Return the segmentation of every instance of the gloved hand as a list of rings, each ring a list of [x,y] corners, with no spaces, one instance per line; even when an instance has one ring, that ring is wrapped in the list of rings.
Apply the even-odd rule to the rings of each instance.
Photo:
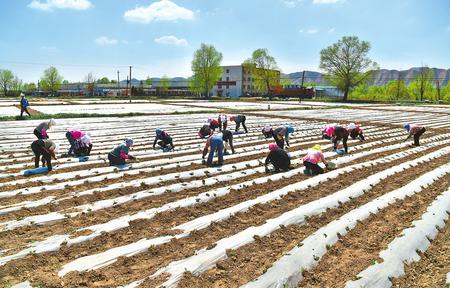
[[[135,156],[129,155],[129,159],[132,160],[136,160],[136,157]]]

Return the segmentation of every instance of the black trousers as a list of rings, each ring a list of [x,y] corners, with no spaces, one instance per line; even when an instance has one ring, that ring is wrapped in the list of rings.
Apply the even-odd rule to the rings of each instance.
[[[279,148],[284,149],[284,138],[280,138],[276,135],[273,135],[273,137],[276,143]]]
[[[38,168],[41,157],[42,155],[42,167],[43,167],[47,166],[49,171],[53,170],[52,169],[51,156],[47,151],[45,148],[43,140],[37,140],[32,143],[31,148],[35,156],[35,168]]]
[[[75,143],[75,140],[73,138],[71,133],[70,132],[66,132],[66,137],[69,142],[70,146],[68,153],[69,155],[73,154],[75,147],[74,148]]]
[[[93,146],[94,145],[90,144],[87,146],[86,146],[82,144],[76,149],[74,151],[76,157],[87,156],[89,156],[92,148]]]
[[[223,134],[222,138],[224,142],[227,142],[230,146],[230,148],[233,154],[235,153],[234,147],[233,144],[233,134],[228,130],[223,130]],[[224,153],[225,152],[227,152],[225,147]]]
[[[21,112],[20,117],[22,117],[24,112],[26,112],[30,117],[31,115],[28,110],[27,107],[21,107]]]
[[[237,122],[236,123],[236,127],[235,131],[237,132],[239,130],[241,123],[245,131],[245,133],[249,133],[248,132],[247,128],[245,124],[246,118],[246,116],[242,116],[241,121]]]
[[[126,163],[125,159],[119,157],[114,155],[111,153],[108,154],[109,165],[112,166],[118,165],[122,165],[126,164]]]
[[[219,129],[220,131],[228,129],[227,128],[227,121],[223,122],[220,122],[219,120],[219,126],[220,124]]]
[[[419,145],[419,140],[422,134],[424,134],[426,130],[427,129],[423,128],[420,130],[415,134],[414,135],[414,144],[415,146],[419,146],[420,144]]]
[[[306,168],[307,169],[311,170],[313,175],[323,174],[324,172],[324,171],[318,164],[314,164],[310,162],[304,161],[303,163]]]

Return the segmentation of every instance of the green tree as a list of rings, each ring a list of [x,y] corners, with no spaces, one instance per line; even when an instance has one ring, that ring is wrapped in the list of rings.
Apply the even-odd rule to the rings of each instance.
[[[357,85],[349,94],[349,99],[354,100],[369,100],[367,95],[368,89],[367,85],[365,83]]]
[[[160,90],[163,94],[167,95],[168,92],[170,87],[170,78],[168,76],[164,75],[160,80]]]
[[[408,89],[404,81],[400,80],[390,80],[386,85],[385,94],[386,92],[386,100],[394,100],[394,99],[398,100],[400,99],[405,100],[409,99],[409,96]]]
[[[413,99],[422,101],[425,99],[434,100],[435,96],[434,90],[432,82],[433,74],[432,70],[427,67],[421,67],[417,76],[414,81],[412,81],[408,87],[408,91],[410,95],[411,95]]]
[[[423,66],[419,68],[419,72],[415,79],[410,85],[411,89],[410,89],[413,94],[416,98],[416,100],[418,100],[422,101],[425,99],[433,100],[433,87],[432,80],[434,75],[432,70],[426,66]]]
[[[189,90],[194,93],[198,95],[201,95],[202,91],[201,83],[199,82],[198,78],[192,77],[191,76],[188,80]]]
[[[69,81],[68,80],[64,80],[63,79],[62,84],[69,84]]]
[[[2,91],[4,96],[7,96],[7,94],[13,84],[14,78],[14,74],[9,70],[0,70],[0,87]]]
[[[35,83],[31,82],[29,83],[27,83],[23,85],[23,90],[29,92],[33,92],[37,90],[37,87]]]
[[[110,81],[107,77],[103,77],[103,78],[97,80],[97,83],[100,84],[109,84],[110,82]]]
[[[209,97],[210,91],[214,86],[219,78],[221,77],[222,73],[221,63],[223,58],[221,53],[217,51],[213,45],[209,45],[202,43],[200,48],[195,51],[193,59],[191,64],[191,68],[193,72],[193,80],[195,84],[199,88],[201,92],[204,96]]]
[[[374,70],[378,68],[376,63],[368,57],[368,53],[370,50],[370,43],[366,41],[361,41],[355,36],[344,36],[341,40],[320,51],[320,68],[327,72],[326,79],[332,84],[344,91],[344,101],[347,101],[349,93],[354,87],[368,80]]]
[[[283,86],[293,85],[293,83],[291,79],[287,78],[284,78],[280,80],[280,85]]]
[[[274,87],[280,84],[280,72],[276,61],[274,57],[270,55],[268,49],[259,48],[253,52],[251,58],[244,61],[244,68],[251,73],[253,80],[253,84],[256,90],[261,93],[265,93],[271,96]]]
[[[149,86],[152,85],[152,80],[148,75],[147,77],[144,81],[144,84]]]
[[[441,99],[445,101],[450,101],[450,82],[448,82],[446,86],[441,87]]]
[[[52,97],[53,96],[54,96],[56,92],[57,92],[61,85],[63,78],[55,67],[52,66],[45,70],[43,75],[41,78],[41,86],[43,90],[50,91]]]
[[[23,88],[23,81],[16,76],[15,76],[12,82],[11,88],[11,92],[12,90],[16,96],[17,95],[20,93]]]

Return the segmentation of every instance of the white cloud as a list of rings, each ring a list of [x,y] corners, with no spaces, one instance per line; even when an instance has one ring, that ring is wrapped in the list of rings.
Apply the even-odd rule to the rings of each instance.
[[[342,2],[342,0],[313,0],[313,4],[334,4],[340,2]]]
[[[46,0],[45,2],[41,2],[41,0],[32,0],[32,2],[28,4],[28,7],[34,9],[45,11],[52,11],[55,9],[66,9],[81,10],[85,10],[90,8],[94,6],[93,5],[89,0]]]
[[[126,45],[130,43],[126,40],[121,40],[121,43]]]
[[[116,39],[109,38],[105,36],[102,36],[95,39],[95,43],[98,45],[102,46],[113,45],[117,45],[119,41]]]
[[[312,28],[310,29],[306,29],[308,30],[303,29],[299,29],[299,33],[314,34],[318,33],[319,31],[318,29]]]
[[[329,29],[328,32],[329,33],[334,33],[335,31],[335,27],[333,27]]]
[[[303,1],[304,0],[278,0],[281,2],[288,8],[292,8],[296,7],[297,4]]]
[[[448,29],[446,30],[450,31],[450,26],[446,28]]]
[[[186,8],[179,6],[173,2],[169,0],[162,0],[153,3],[146,7],[136,7],[135,9],[129,10],[124,13],[125,20],[132,22],[136,22],[143,23],[147,24],[153,21],[172,21],[180,19],[186,20],[190,20],[194,18],[194,12]]]
[[[180,39],[172,35],[168,36],[163,36],[159,38],[154,39],[155,42],[159,44],[171,45],[178,46],[188,46],[189,44],[187,40],[182,38]]]
[[[41,46],[40,49],[44,51],[56,51],[58,50],[57,47],[53,46]]]

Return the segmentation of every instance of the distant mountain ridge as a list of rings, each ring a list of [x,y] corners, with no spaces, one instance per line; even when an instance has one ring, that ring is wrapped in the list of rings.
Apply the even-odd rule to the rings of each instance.
[[[420,71],[420,67],[414,67],[407,70],[395,70],[381,69],[375,73],[373,79],[370,84],[373,85],[386,85],[389,81],[398,79],[400,73],[400,79],[404,81],[408,85],[419,75]],[[311,71],[305,71],[304,83],[313,83],[319,85],[330,85],[325,79],[323,74],[319,72]],[[444,86],[448,84],[450,80],[450,69],[430,68],[433,73],[433,78],[435,82],[438,78],[440,86]],[[293,72],[295,73],[284,74],[280,77],[290,79],[293,83],[297,85],[301,84],[302,78],[302,72]]]
[[[397,70],[381,69],[375,73],[375,74],[370,85],[386,85],[389,81],[398,79],[400,74],[400,78],[408,85],[420,74],[420,67],[414,67],[407,70]],[[304,83],[309,84],[313,83],[319,85],[330,85],[325,79],[324,74],[314,71],[305,71]],[[446,86],[450,81],[450,69],[430,68],[432,70],[434,82],[438,78],[441,86]],[[293,72],[295,73],[281,74],[281,79],[290,79],[294,85],[301,85],[303,72]],[[169,80],[174,84],[186,85],[187,78],[179,77],[174,77]],[[132,86],[139,86],[143,80],[132,78]],[[161,79],[162,78],[155,77],[151,78],[154,85],[158,86]],[[121,80],[121,85],[126,86],[126,80]]]

